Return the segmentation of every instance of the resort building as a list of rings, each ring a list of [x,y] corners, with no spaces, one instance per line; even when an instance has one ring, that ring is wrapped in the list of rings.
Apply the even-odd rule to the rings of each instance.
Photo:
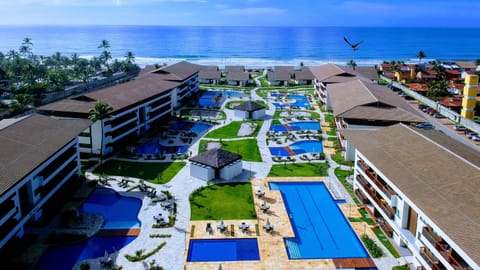
[[[230,71],[226,74],[226,78],[227,82],[229,85],[240,86],[244,87],[245,86],[249,83],[251,82],[250,74],[248,72],[242,71]]]
[[[112,107],[111,117],[97,121],[80,134],[80,149],[83,154],[105,155],[122,148],[126,142],[132,138],[144,134],[164,119],[173,115],[174,109],[188,103],[191,95],[198,90],[199,82],[198,76],[199,66],[184,61],[179,63],[144,74],[131,81],[79,96],[58,101],[38,108],[39,112],[44,114],[70,118],[88,118],[90,109],[94,107],[97,102],[103,102]]]
[[[292,78],[292,74],[293,70],[291,70],[284,68],[286,69],[280,69],[278,70],[276,69],[272,71],[268,71],[266,77],[266,78],[270,84],[270,85],[279,86],[286,86],[288,85],[291,78]]]
[[[308,67],[304,67],[300,70],[297,70],[293,72],[293,79],[294,79],[296,84],[299,85],[312,85],[315,78],[313,74]]]
[[[424,118],[402,98],[386,87],[366,81],[357,79],[346,82],[329,85],[327,89],[327,98],[326,109],[332,110],[337,130],[350,129],[377,129],[381,127],[393,125],[399,123],[403,123],[407,124],[421,122],[425,122]],[[348,141],[343,138],[340,132],[339,139],[342,149],[345,150],[344,155],[345,159],[353,161],[354,151],[347,151],[352,148],[347,146]]]
[[[200,66],[199,75],[199,81],[200,83],[209,84],[219,84],[221,79],[221,72],[218,67],[219,66]]]
[[[327,64],[320,66],[310,67],[310,69],[313,74],[315,78],[314,83],[315,92],[319,100],[322,104],[326,104],[327,95],[326,90],[328,85],[338,83],[345,82],[351,80],[356,79],[358,74],[353,71],[343,67],[333,64]]]
[[[354,187],[355,193],[382,229],[398,247],[407,260],[411,263],[411,269],[420,269],[437,270],[444,269],[467,270],[480,269],[480,227],[480,198],[478,194],[480,187],[480,153],[455,141],[437,130],[422,130],[400,124],[376,130],[345,130],[341,132],[355,148]]]
[[[15,237],[23,237],[28,222],[37,221],[43,216],[58,212],[58,203],[60,203],[63,192],[77,187],[80,179],[80,162],[78,134],[90,126],[91,122],[87,120],[63,120],[41,115],[34,114],[20,119],[6,120],[0,122],[0,179],[0,248],[4,247],[6,243]]]
[[[241,156],[237,154],[233,153],[220,149],[211,149],[189,159],[190,163],[190,175],[194,177],[208,181],[214,179],[222,179],[229,180],[241,174],[243,170]]]
[[[266,112],[265,107],[255,102],[251,101],[248,101],[236,106],[234,109],[234,116],[238,118],[245,119],[263,119],[265,116]]]

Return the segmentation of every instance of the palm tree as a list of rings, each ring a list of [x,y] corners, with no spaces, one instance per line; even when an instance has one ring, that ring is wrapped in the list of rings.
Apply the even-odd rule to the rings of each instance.
[[[33,44],[32,41],[32,39],[28,37],[25,37],[23,41],[21,46],[19,50],[22,55],[26,58],[27,57],[31,57],[32,55],[32,48],[31,48]]]
[[[350,66],[354,71],[357,65],[355,61],[354,60],[350,60],[347,64],[349,66]]]
[[[133,63],[134,61],[135,63],[135,56],[133,52],[129,51],[128,51],[125,56],[125,60],[129,65]]]
[[[99,44],[98,48],[102,48],[105,52],[109,47],[110,49],[110,44],[108,40],[102,40],[100,46]]]
[[[99,57],[103,64],[107,69],[108,71],[108,61],[112,58],[111,53],[106,49],[110,48],[110,44],[109,41],[105,40],[102,40],[100,46],[99,44],[98,48],[102,48],[103,50]]]
[[[417,53],[417,57],[419,60],[420,63],[422,59],[426,57],[426,55],[424,51],[422,50],[421,50]]]
[[[101,130],[100,134],[101,138],[100,143],[100,163],[102,163],[103,159],[102,160],[103,154],[103,140],[104,136],[103,131],[104,123],[104,119],[109,118],[111,117],[111,113],[114,109],[108,105],[108,104],[101,101],[100,101],[96,103],[94,107],[89,110],[89,114],[90,114],[88,118],[95,123],[95,122],[99,121],[100,123]]]

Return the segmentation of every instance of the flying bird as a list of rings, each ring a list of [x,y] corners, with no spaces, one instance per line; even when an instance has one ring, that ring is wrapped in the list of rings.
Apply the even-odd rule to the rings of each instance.
[[[358,50],[358,46],[362,43],[363,43],[363,40],[355,44],[351,44],[346,37],[344,37],[344,41],[350,46],[351,46],[352,50],[354,50],[354,51]]]

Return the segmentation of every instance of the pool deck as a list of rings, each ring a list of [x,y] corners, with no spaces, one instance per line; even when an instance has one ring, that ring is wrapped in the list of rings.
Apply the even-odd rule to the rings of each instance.
[[[251,181],[255,207],[257,215],[257,219],[253,220],[223,220],[227,227],[226,232],[221,232],[216,228],[220,220],[191,221],[188,231],[186,241],[186,247],[191,239],[251,238],[257,238],[259,247],[260,257],[260,261],[222,262],[187,262],[188,248],[185,250],[184,259],[186,269],[196,269],[201,270],[214,269],[218,269],[221,263],[222,269],[334,269],[339,266],[347,267],[375,267],[373,260],[369,258],[361,259],[329,259],[289,260],[283,238],[294,237],[294,233],[290,223],[288,214],[285,207],[281,193],[277,190],[269,190],[268,182],[293,182],[297,181],[306,182],[324,182],[329,190],[331,194],[335,194],[330,189],[329,185],[324,177],[270,177],[268,178],[256,178]],[[339,204],[341,209],[345,216],[350,217],[361,217],[356,205],[348,204]],[[360,222],[350,223],[358,235],[362,235],[365,231],[372,236],[371,231],[366,223]],[[266,232],[263,226],[266,223],[267,217],[274,228],[273,232]],[[243,222],[250,225],[249,231],[244,233],[239,229],[239,225]],[[265,193],[261,198],[256,195],[256,186],[260,186]],[[270,207],[268,211],[263,212],[260,206],[265,201]],[[206,229],[207,223],[211,224],[213,232],[209,233]],[[231,226],[233,223],[234,235],[231,235]],[[259,229],[257,234],[255,227],[258,224]]]

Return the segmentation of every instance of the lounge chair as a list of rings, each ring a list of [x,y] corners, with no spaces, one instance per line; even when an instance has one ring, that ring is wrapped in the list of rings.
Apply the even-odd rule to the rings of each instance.
[[[217,224],[217,229],[218,229],[222,232],[226,230],[227,226],[224,224],[223,219],[220,221],[221,222]]]
[[[240,229],[244,232],[249,230],[249,225],[244,222],[243,222],[239,225],[239,229]]]
[[[273,226],[270,222],[268,218],[267,219],[266,224],[263,226],[266,231],[268,232],[273,231]]]
[[[265,194],[266,193],[260,190],[256,190],[258,191],[256,193],[257,197],[259,197],[259,198],[264,196]]]
[[[270,206],[266,204],[266,202],[264,201],[261,206],[262,207],[260,207],[263,212],[267,212],[269,210]]]
[[[212,229],[211,223],[207,223],[206,228],[206,232],[209,232],[207,233],[212,234],[213,232],[213,227]]]

